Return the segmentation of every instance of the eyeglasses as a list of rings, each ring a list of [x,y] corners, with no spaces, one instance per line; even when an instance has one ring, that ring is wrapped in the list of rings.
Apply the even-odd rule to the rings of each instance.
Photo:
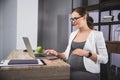
[[[73,17],[75,18],[71,18],[71,20],[72,22],[76,21],[80,18],[82,17]]]

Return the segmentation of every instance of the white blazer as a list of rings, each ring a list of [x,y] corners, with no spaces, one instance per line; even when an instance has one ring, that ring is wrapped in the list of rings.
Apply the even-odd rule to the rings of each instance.
[[[92,30],[89,35],[86,41],[85,45],[83,49],[86,50],[91,51],[89,52],[97,54],[97,62],[92,61],[90,58],[83,57],[83,62],[85,66],[86,70],[92,73],[100,73],[100,63],[103,63],[104,64],[108,62],[108,55],[105,42],[103,35],[104,34],[100,31],[98,31]],[[68,45],[64,53],[66,57],[67,60],[68,58],[70,53],[71,45],[72,42],[74,38],[77,34],[79,30],[75,30],[77,31],[72,32],[69,39]]]

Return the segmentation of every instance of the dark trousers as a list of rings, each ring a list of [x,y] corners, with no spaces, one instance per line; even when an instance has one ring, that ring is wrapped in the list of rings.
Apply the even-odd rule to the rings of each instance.
[[[71,71],[70,76],[70,80],[100,80],[100,75],[99,74],[95,74],[88,72],[76,71]]]

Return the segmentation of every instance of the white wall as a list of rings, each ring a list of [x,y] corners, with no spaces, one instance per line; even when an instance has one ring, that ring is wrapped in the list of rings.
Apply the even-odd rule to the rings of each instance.
[[[25,47],[23,43],[22,36],[26,36],[29,37],[32,45],[33,49],[35,49],[37,44],[37,35],[38,13],[38,0],[0,0],[0,60],[5,59],[6,59],[6,58],[12,50],[17,48],[18,49],[25,49]]]
[[[3,1],[1,0],[0,1],[0,61],[2,59],[3,53],[2,55],[3,51],[3,46],[2,48],[3,42],[3,37],[2,39],[3,35],[3,25],[2,21],[3,17],[2,18],[3,14],[2,12],[3,8],[2,10],[3,4],[2,5]]]
[[[25,36],[29,38],[31,44],[33,49],[35,49],[37,45],[37,33],[38,19],[38,0],[18,0],[17,3],[17,49],[25,49],[25,46],[23,42],[22,37]]]
[[[16,17],[17,11],[17,1],[15,0],[0,0],[1,4],[0,12],[1,10],[0,15],[0,23],[1,23],[0,27],[1,25],[0,29],[1,27],[0,32],[0,46],[1,44],[0,48],[1,52],[0,50],[0,55],[1,59],[5,59],[7,57],[11,50],[15,49],[16,47],[16,27],[17,19],[16,21],[17,17],[16,19],[17,15]]]

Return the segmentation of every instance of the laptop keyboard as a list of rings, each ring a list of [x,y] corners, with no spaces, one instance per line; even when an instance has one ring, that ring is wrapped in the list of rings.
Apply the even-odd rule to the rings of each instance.
[[[36,52],[35,57],[52,57],[54,55],[49,55],[42,53],[37,53]]]

